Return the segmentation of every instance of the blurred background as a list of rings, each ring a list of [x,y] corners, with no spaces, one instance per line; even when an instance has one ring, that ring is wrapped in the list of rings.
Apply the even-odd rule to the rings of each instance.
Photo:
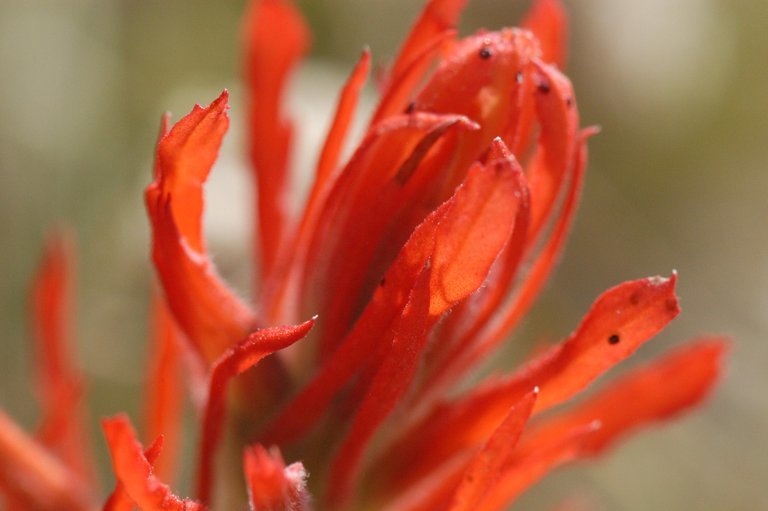
[[[591,157],[585,195],[564,260],[536,309],[514,340],[522,346],[567,336],[599,292],[624,280],[679,271],[683,313],[660,337],[642,349],[630,366],[698,334],[725,333],[734,338],[727,376],[705,408],[673,424],[639,434],[598,462],[559,471],[524,497],[519,509],[547,509],[574,493],[606,510],[768,510],[768,269],[768,171],[768,2],[762,0],[582,0],[569,2],[572,19],[568,73],[574,83],[584,125],[599,124],[603,132],[590,143]],[[0,5],[0,355],[0,406],[30,428],[38,414],[29,381],[27,292],[46,232],[54,225],[68,225],[78,238],[77,338],[79,358],[90,382],[91,427],[96,430],[98,417],[124,410],[136,415],[142,380],[151,269],[142,191],[149,181],[153,144],[162,111],[171,110],[176,120],[197,102],[207,104],[224,88],[232,90],[232,127],[208,190],[206,228],[218,267],[232,285],[247,294],[249,213],[241,130],[244,108],[240,71],[239,24],[243,0],[47,0],[1,0]],[[421,5],[413,0],[308,0],[300,2],[315,35],[310,59],[295,79],[290,104],[300,130],[296,167],[306,171],[314,161],[340,85],[366,43],[380,65],[392,57]],[[528,1],[472,0],[462,21],[463,33],[515,24]],[[374,102],[374,90],[369,86],[366,109]],[[104,445],[98,440],[99,457],[106,464]]]

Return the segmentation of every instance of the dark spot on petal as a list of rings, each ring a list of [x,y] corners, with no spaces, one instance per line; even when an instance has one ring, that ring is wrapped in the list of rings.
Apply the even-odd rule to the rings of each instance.
[[[618,344],[620,341],[620,336],[617,334],[613,334],[609,336],[608,339],[609,344],[614,345]]]
[[[570,96],[569,95],[566,99],[566,105],[569,107],[571,107],[573,103],[573,98]]]
[[[638,305],[640,302],[640,297],[641,299],[640,292],[635,291],[630,297],[629,300],[632,305]]]
[[[415,109],[416,105],[414,101],[410,101],[412,102],[409,102],[405,110],[405,113],[408,114],[412,113]]]
[[[379,285],[383,287],[385,285],[386,281],[385,277],[382,277],[380,281]]]
[[[549,93],[550,91],[550,86],[548,82],[544,81],[540,81],[537,85],[537,89],[540,93],[545,94]]]
[[[480,58],[486,60],[492,57],[493,54],[491,50],[486,46],[485,46],[480,49],[479,54]]]
[[[516,75],[516,81],[518,84],[523,82],[523,73],[522,71],[518,71]]]
[[[668,298],[666,302],[666,306],[669,311],[672,312],[677,312],[678,308],[678,304],[676,299],[674,298]]]

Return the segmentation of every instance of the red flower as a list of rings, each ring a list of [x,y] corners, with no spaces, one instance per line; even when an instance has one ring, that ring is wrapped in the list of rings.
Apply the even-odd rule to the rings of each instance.
[[[257,198],[255,244],[260,262],[253,306],[239,298],[216,273],[202,236],[203,188],[228,126],[228,94],[194,110],[169,129],[165,118],[157,147],[155,175],[145,197],[152,228],[152,256],[163,292],[155,301],[157,323],[147,402],[147,434],[158,439],[145,451],[126,417],[120,416],[102,422],[118,483],[104,509],[185,510],[237,505],[238,495],[217,496],[214,485],[233,474],[219,448],[225,433],[241,453],[251,509],[310,509],[310,493],[317,509],[501,510],[555,466],[599,454],[632,429],[679,413],[700,402],[717,378],[725,344],[721,339],[700,340],[630,373],[569,408],[560,407],[659,332],[678,314],[674,275],[621,283],[598,297],[575,332],[506,376],[492,376],[466,391],[460,384],[499,347],[533,304],[560,255],[576,209],[587,158],[586,142],[595,129],[580,129],[576,100],[569,80],[557,69],[564,63],[566,18],[558,0],[537,0],[521,28],[480,33],[458,40],[454,31],[464,0],[429,0],[381,85],[381,98],[361,143],[344,164],[340,155],[371,63],[365,50],[342,92],[304,211],[296,220],[286,212],[292,125],[282,109],[281,95],[291,71],[309,44],[302,19],[286,0],[254,0],[245,23],[249,145]],[[0,487],[23,509],[88,509],[94,492],[72,437],[62,444],[31,440],[0,414]],[[41,387],[46,420],[81,433],[73,415],[60,413],[77,400],[77,378],[61,348],[58,285],[62,270],[52,270],[45,264],[36,307],[41,333]],[[177,498],[161,480],[172,477],[178,443],[181,394],[179,367],[186,367],[202,419],[196,478],[196,501]],[[302,462],[286,466],[281,451]],[[162,442],[171,448],[161,457]]]

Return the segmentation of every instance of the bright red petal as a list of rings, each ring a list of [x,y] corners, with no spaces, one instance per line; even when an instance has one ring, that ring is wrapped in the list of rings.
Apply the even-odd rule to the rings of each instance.
[[[285,312],[286,300],[291,308],[295,308],[297,299],[295,287],[298,276],[296,269],[301,263],[300,253],[305,252],[308,239],[322,212],[322,206],[339,174],[340,157],[346,137],[352,122],[362,88],[368,76],[371,58],[370,51],[366,49],[344,87],[338,104],[335,116],[319,158],[315,179],[299,226],[292,240],[287,244],[282,257],[276,262],[277,266],[271,281],[265,284],[263,304],[267,304],[269,318],[273,321],[281,321],[292,316]]]
[[[333,396],[351,381],[354,375],[371,361],[370,370],[376,372],[381,359],[376,354],[382,350],[382,339],[391,329],[392,322],[399,316],[419,274],[427,261],[431,260],[430,299],[430,315],[437,317],[458,301],[464,299],[481,285],[493,262],[511,234],[516,216],[515,205],[522,195],[521,184],[510,161],[497,160],[486,167],[478,165],[471,170],[464,185],[458,188],[454,196],[430,215],[416,228],[383,278],[372,299],[338,349],[315,377],[289,405],[270,427],[266,437],[271,441],[284,441],[302,435],[327,408]]]
[[[414,76],[411,87],[415,86],[430,64],[429,60],[421,58],[438,37],[456,28],[461,14],[468,0],[429,0],[418,19],[412,28],[391,69],[387,86],[382,95],[387,96],[387,90],[404,80],[405,75],[410,75]],[[419,62],[418,69],[413,70],[414,62]]]
[[[258,204],[255,213],[260,237],[255,239],[254,254],[261,254],[261,276],[269,275],[274,267],[283,240],[286,223],[286,196],[288,180],[288,162],[292,139],[293,126],[283,111],[283,95],[290,74],[309,46],[309,32],[300,14],[288,0],[253,0],[246,14],[244,26],[245,50],[245,76],[249,99],[248,120],[249,155],[256,175]]]
[[[716,338],[702,340],[683,346],[644,366],[607,383],[605,388],[573,409],[543,421],[526,442],[534,449],[537,442],[561,435],[563,431],[594,421],[601,422],[601,428],[585,443],[583,456],[598,455],[634,429],[675,416],[699,404],[712,390],[720,374],[727,345],[727,339]]]
[[[134,508],[134,503],[122,484],[118,481],[115,488],[103,506],[102,511],[132,511]],[[154,468],[164,444],[164,436],[158,436],[152,444],[144,451],[144,455],[148,462]]]
[[[213,463],[220,438],[225,417],[225,407],[227,384],[235,377],[253,367],[265,357],[287,347],[306,336],[314,324],[314,319],[297,326],[287,326],[268,328],[256,331],[240,343],[227,350],[214,365],[211,373],[207,403],[205,409],[202,430],[199,464],[197,478],[197,495],[202,502],[209,502],[213,480]]]
[[[148,374],[145,390],[145,439],[163,438],[163,456],[153,463],[155,475],[164,480],[172,481],[175,475],[179,456],[181,425],[184,400],[184,390],[181,375],[182,368],[180,351],[184,342],[172,316],[162,296],[154,288],[152,302],[152,332],[150,344],[150,357]]]
[[[25,509],[37,511],[89,511],[94,509],[89,493],[91,489],[86,486],[76,473],[55,457],[41,445],[31,438],[0,410],[0,490],[8,495],[11,501]]]
[[[362,401],[340,448],[331,466],[328,500],[333,507],[342,507],[351,497],[359,478],[362,458],[365,449],[374,434],[394,408],[408,389],[415,374],[419,359],[426,342],[428,332],[434,321],[430,319],[429,311],[430,305],[430,268],[425,268],[413,288],[401,315],[392,326],[392,341],[387,353],[372,381],[367,393]]]
[[[254,313],[219,278],[205,251],[201,227],[203,204],[203,185],[214,162],[229,122],[226,112],[228,95],[226,91],[208,107],[195,107],[192,112],[176,124],[158,143],[156,171],[156,180],[145,191],[146,204],[152,224],[152,256],[169,305],[179,325],[204,359],[210,362],[253,329],[255,322]]]
[[[295,463],[286,467],[280,453],[276,448],[268,451],[262,446],[257,444],[244,449],[244,469],[248,491],[251,511],[307,511],[311,509],[309,496],[305,486],[308,475],[301,463]]]
[[[202,505],[193,501],[179,498],[171,493],[170,489],[153,474],[151,465],[147,459],[132,427],[125,414],[102,420],[102,425],[112,458],[112,464],[116,477],[135,504],[144,511],[201,511],[205,509]]]
[[[532,5],[521,26],[532,31],[539,41],[541,46],[542,58],[543,62],[556,64],[562,70],[565,66],[568,30],[568,21],[564,6],[560,0],[535,0]]]
[[[41,266],[36,277],[32,291],[32,327],[35,343],[37,388],[41,403],[42,416],[37,434],[38,439],[83,479],[93,481],[94,471],[91,461],[91,453],[87,442],[88,434],[83,418],[85,414],[82,406],[83,392],[82,375],[72,359],[74,347],[72,332],[74,320],[72,299],[74,280],[74,262],[72,241],[61,233],[49,238]]]
[[[402,485],[406,481],[419,477],[439,460],[455,452],[483,441],[502,419],[507,410],[533,387],[538,386],[541,391],[535,407],[538,412],[567,400],[609,369],[630,355],[644,342],[660,331],[679,311],[674,293],[675,277],[668,279],[654,278],[624,283],[606,292],[595,302],[577,330],[565,341],[526,365],[509,378],[491,380],[458,400],[437,405],[428,416],[402,435],[392,452],[410,452],[415,461],[404,466],[391,457],[384,461],[384,466],[391,465],[395,484]]]
[[[461,482],[454,495],[449,511],[475,511],[488,490],[496,485],[500,477],[504,463],[519,440],[531,414],[538,390],[527,395],[511,409],[500,425],[496,429],[479,452],[474,457],[465,471]]]

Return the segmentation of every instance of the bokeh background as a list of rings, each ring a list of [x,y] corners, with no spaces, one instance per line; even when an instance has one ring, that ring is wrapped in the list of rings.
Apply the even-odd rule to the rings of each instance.
[[[599,292],[623,280],[679,270],[683,315],[635,358],[640,361],[701,333],[727,333],[734,338],[727,377],[704,409],[667,427],[650,430],[631,439],[599,462],[560,471],[523,498],[519,509],[545,509],[574,493],[606,510],[768,510],[768,228],[768,35],[768,1],[759,0],[582,0],[569,3],[572,19],[569,65],[584,124],[600,124],[604,131],[590,143],[591,159],[585,195],[565,257],[538,306],[513,342],[522,347],[566,336]],[[96,432],[98,417],[125,409],[136,415],[142,378],[151,269],[148,260],[148,231],[140,193],[149,180],[153,142],[161,113],[170,109],[178,120],[195,102],[208,103],[225,87],[232,91],[232,128],[208,191],[207,232],[220,270],[242,293],[247,293],[249,223],[241,131],[244,109],[240,75],[239,22],[243,0],[0,0],[0,406],[29,428],[38,414],[29,383],[30,358],[26,314],[27,291],[46,232],[54,225],[67,224],[78,238],[77,340],[80,359],[90,381],[91,425]],[[314,30],[314,47],[291,92],[291,106],[301,130],[296,165],[305,171],[312,164],[339,87],[364,44],[369,44],[379,64],[392,56],[422,3],[410,0],[304,0],[301,4]],[[520,0],[472,0],[462,21],[463,32],[514,24],[528,2]],[[107,463],[100,436],[95,434],[102,463]],[[375,97],[369,87],[368,108]]]

